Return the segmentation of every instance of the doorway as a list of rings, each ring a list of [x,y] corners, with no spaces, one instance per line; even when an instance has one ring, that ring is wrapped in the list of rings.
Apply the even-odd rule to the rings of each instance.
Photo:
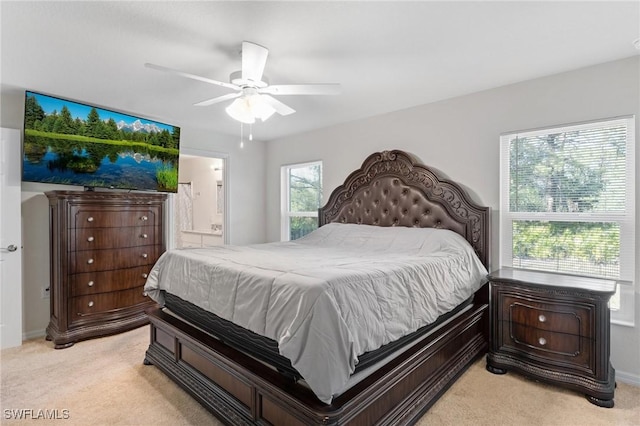
[[[0,140],[0,283],[0,345],[2,349],[21,345],[23,329],[22,294],[23,290],[22,275],[21,190],[21,134],[20,130],[2,128]]]
[[[169,219],[173,237],[169,243],[169,248],[198,247],[206,247],[225,244],[229,242],[227,206],[227,198],[225,194],[228,190],[228,155],[219,153],[197,151],[182,149],[180,155],[179,166],[178,191],[172,198],[170,209],[172,210]]]

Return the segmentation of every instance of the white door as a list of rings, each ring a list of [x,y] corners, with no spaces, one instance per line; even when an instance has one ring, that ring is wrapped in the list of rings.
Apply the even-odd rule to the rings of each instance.
[[[22,274],[21,205],[21,139],[19,130],[2,128],[0,143],[0,340],[1,348],[7,348],[21,345],[22,341]]]

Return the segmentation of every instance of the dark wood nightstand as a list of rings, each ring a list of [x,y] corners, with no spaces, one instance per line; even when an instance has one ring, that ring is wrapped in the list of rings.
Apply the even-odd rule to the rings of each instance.
[[[585,393],[588,400],[596,405],[609,408],[614,406],[615,371],[610,362],[610,317],[608,302],[616,289],[616,281],[572,276],[552,273],[503,268],[490,274],[490,348],[487,357],[487,370],[496,374],[504,374],[509,370],[516,371],[530,377]]]

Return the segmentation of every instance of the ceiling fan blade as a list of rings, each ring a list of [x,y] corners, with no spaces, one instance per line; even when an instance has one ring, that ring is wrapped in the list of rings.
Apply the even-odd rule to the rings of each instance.
[[[262,78],[268,54],[268,49],[252,42],[243,41],[242,46],[242,79],[260,82]]]
[[[288,106],[282,102],[268,95],[261,95],[261,97],[264,101],[266,103],[273,107],[277,113],[284,116],[289,115],[296,112],[294,109]]]
[[[242,92],[235,92],[237,93],[232,93],[217,97],[210,99],[194,104],[194,106],[207,106],[215,104],[221,102],[239,97],[242,95]]]
[[[260,93],[265,93],[277,95],[336,95],[341,93],[341,88],[340,84],[295,84],[291,85],[271,85],[259,90]]]
[[[219,81],[196,75],[184,72],[166,67],[149,63],[144,63],[145,67],[153,69],[160,71],[167,72],[191,79],[207,83],[224,87],[236,90],[240,90],[241,88],[235,84],[227,83]]]

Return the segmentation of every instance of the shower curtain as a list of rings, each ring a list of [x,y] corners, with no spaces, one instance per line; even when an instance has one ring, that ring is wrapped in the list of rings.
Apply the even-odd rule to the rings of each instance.
[[[192,186],[190,182],[188,183],[179,183],[178,186],[177,196],[175,198],[175,207],[176,217],[174,221],[175,225],[176,247],[180,248],[183,247],[182,230],[193,230],[193,201]]]

